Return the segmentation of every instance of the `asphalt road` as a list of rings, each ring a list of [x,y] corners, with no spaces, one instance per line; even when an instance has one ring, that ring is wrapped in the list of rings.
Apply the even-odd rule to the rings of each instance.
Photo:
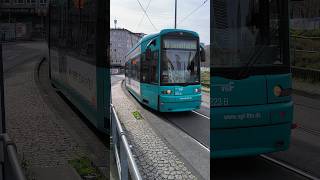
[[[215,160],[211,161],[211,176],[215,180],[305,180],[307,179],[291,171],[258,157],[249,157],[247,158],[239,158],[225,159]]]
[[[307,94],[301,93],[296,93],[293,95],[294,105],[294,122],[298,124],[298,128],[294,129],[292,132],[290,149],[284,152],[275,153],[269,156],[282,161],[287,163],[294,167],[298,168],[313,175],[320,179],[320,96],[313,95],[313,96]]]
[[[27,42],[25,43],[12,43],[4,44],[3,47],[3,68],[4,72],[6,72],[20,64],[21,64],[29,60],[39,56],[44,56],[45,51],[42,51],[47,47],[45,43],[43,42],[35,42],[37,43],[32,42],[28,43]]]
[[[169,122],[188,134],[189,135],[207,148],[209,148],[210,142],[209,136],[210,132],[210,118],[209,120],[210,109],[202,106],[200,110],[187,112],[183,112],[163,113],[153,112],[153,113]],[[111,80],[111,86],[115,83],[124,79],[124,75],[112,75]]]

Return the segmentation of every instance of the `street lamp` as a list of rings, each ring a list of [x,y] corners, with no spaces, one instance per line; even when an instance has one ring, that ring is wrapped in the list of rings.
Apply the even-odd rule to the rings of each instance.
[[[175,23],[174,27],[176,30],[177,26],[177,0],[175,0]]]

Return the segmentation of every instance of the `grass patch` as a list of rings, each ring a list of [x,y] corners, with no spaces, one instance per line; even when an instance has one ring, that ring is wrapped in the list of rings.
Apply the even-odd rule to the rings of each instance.
[[[316,69],[320,69],[320,39],[310,39],[296,38],[292,37],[291,40],[291,59],[292,63],[294,60],[294,65],[298,67]],[[320,37],[320,29],[310,30],[295,30],[291,29],[290,32],[291,35],[309,37]],[[295,52],[295,56],[293,56],[293,49],[295,48],[298,50],[317,51],[315,52],[307,52],[297,51]]]
[[[137,111],[136,111],[132,112],[132,113],[135,118],[135,119],[140,120],[144,119],[143,118],[139,112]]]
[[[25,174],[26,179],[29,180],[36,180],[36,178],[34,174],[30,169],[31,163],[30,161],[26,160],[24,155],[23,153],[21,163],[21,167],[23,170]]]
[[[200,77],[202,86],[207,87],[205,88],[210,88],[210,72],[208,71],[201,71]]]
[[[82,156],[68,161],[71,166],[76,169],[76,170],[81,177],[85,179],[88,178],[94,179],[97,180],[107,180],[107,178],[102,175],[98,169],[94,166],[93,165],[91,161],[88,157]]]
[[[291,29],[290,30],[290,35],[298,36],[313,37],[320,37],[320,29],[305,30]]]
[[[306,68],[316,69],[320,69],[320,52],[318,53],[296,53],[295,60],[295,66]]]

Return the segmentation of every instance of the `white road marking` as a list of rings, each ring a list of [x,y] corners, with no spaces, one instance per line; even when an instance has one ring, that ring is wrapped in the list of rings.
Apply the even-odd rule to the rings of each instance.
[[[195,141],[197,143],[203,148],[207,151],[210,152],[210,149],[209,148],[205,146],[197,140],[191,136],[189,134],[189,137]],[[191,111],[205,118],[210,119],[209,117],[200,113],[196,111]]]
[[[201,143],[192,137],[193,136],[187,135],[198,144],[204,149],[209,152],[210,152],[210,149],[209,148],[205,146]]]
[[[205,118],[209,119],[211,118],[207,116],[200,113],[196,111],[193,110],[191,111]]]

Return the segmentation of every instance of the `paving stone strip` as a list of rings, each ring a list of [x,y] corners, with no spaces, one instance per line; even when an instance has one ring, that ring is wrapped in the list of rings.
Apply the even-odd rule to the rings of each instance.
[[[16,73],[5,81],[5,95],[6,107],[7,127],[9,134],[17,145],[18,152],[31,166],[52,167],[67,164],[67,160],[71,159],[78,150],[78,144],[72,139],[64,128],[59,123],[55,115],[50,110],[47,105],[43,100],[37,87],[34,80],[34,68],[39,62],[35,61],[25,65],[23,65],[23,70]]]
[[[198,179],[192,173],[185,165],[174,153],[159,136],[155,133],[150,125],[143,120],[138,120],[134,117],[132,113],[138,110],[133,102],[130,101],[130,100],[123,91],[121,87],[121,81],[116,84],[112,86],[112,102],[118,114],[120,120],[126,132],[127,137],[130,145],[132,145],[132,151],[134,155],[141,174],[143,177],[143,179],[189,179],[187,180]]]

